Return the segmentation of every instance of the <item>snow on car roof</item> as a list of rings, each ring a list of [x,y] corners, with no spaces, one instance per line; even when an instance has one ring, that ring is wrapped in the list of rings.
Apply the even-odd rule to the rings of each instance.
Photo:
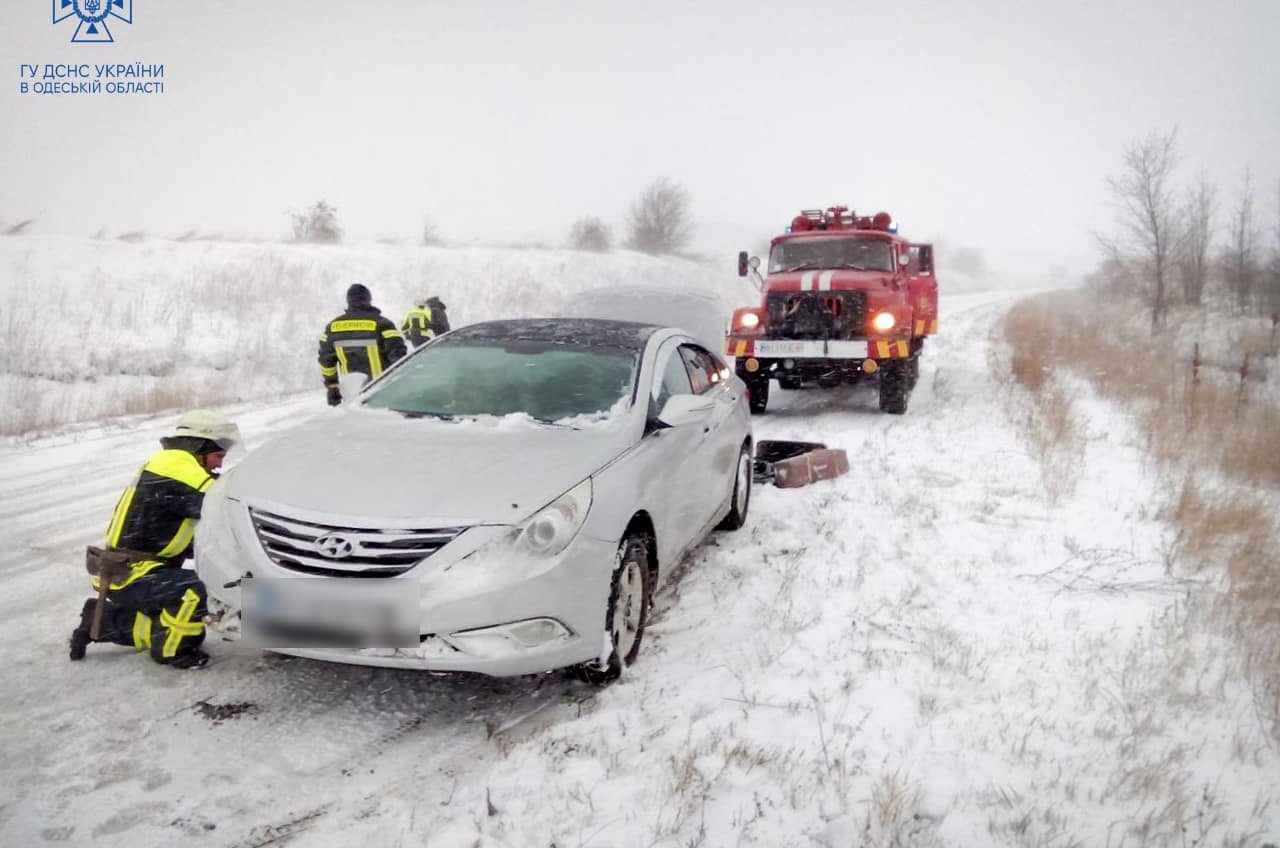
[[[462,327],[450,333],[447,338],[455,342],[494,341],[543,341],[592,347],[597,346],[641,350],[652,334],[662,328],[657,325],[626,321],[583,318],[541,318],[537,319],[519,319],[483,322]]]

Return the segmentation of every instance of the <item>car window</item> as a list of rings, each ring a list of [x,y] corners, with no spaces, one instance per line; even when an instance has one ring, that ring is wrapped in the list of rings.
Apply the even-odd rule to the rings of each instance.
[[[720,383],[722,376],[713,356],[707,351],[699,346],[690,344],[680,346],[680,353],[687,367],[694,394],[703,394]]]
[[[690,379],[682,358],[676,349],[672,348],[666,355],[666,361],[660,381],[655,381],[653,398],[655,411],[660,411],[671,396],[681,394],[692,394]]]

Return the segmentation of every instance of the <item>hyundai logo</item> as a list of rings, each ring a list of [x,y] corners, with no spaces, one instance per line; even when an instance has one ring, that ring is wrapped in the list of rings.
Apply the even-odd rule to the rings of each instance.
[[[354,542],[346,536],[338,534],[329,534],[316,539],[315,544],[318,553],[322,556],[329,559],[343,559],[353,555],[355,548]]]

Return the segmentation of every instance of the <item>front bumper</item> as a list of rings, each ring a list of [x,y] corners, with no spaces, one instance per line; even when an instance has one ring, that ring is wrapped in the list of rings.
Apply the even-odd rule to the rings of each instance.
[[[418,596],[420,643],[416,648],[355,648],[269,647],[273,652],[349,664],[508,676],[542,672],[599,658],[611,572],[617,546],[580,532],[557,557],[535,557],[515,548],[513,526],[472,526],[410,570],[394,577],[366,578],[390,585],[412,580],[411,591]],[[196,569],[208,589],[212,608],[224,611],[219,631],[232,638],[242,602],[238,580],[249,572],[256,578],[324,580],[328,577],[302,577],[270,560],[254,532],[245,504],[220,498],[201,520],[196,549]],[[560,626],[523,626],[517,629],[523,638],[514,638],[502,626],[545,619]]]

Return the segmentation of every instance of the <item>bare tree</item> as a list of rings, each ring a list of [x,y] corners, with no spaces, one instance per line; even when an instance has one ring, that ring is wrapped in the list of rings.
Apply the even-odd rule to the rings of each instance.
[[[1167,306],[1167,282],[1177,234],[1177,208],[1170,177],[1176,164],[1175,144],[1177,132],[1176,128],[1165,134],[1153,131],[1145,139],[1131,143],[1124,152],[1122,174],[1108,179],[1108,184],[1119,209],[1118,223],[1122,234],[1116,240],[1100,239],[1117,256],[1135,255],[1143,262],[1146,277],[1151,285],[1151,314],[1153,330],[1162,323]]]
[[[295,241],[318,243],[338,243],[342,237],[342,230],[337,220],[336,208],[321,199],[302,214],[293,214],[293,234]]]
[[[420,243],[424,246],[433,247],[443,246],[445,241],[438,228],[430,218],[424,220]]]
[[[1275,204],[1274,240],[1272,244],[1268,273],[1266,278],[1263,310],[1272,316],[1273,320],[1280,315],[1280,178],[1276,184]]]
[[[645,189],[632,205],[628,214],[628,247],[648,253],[674,253],[687,245],[692,237],[692,223],[690,214],[688,192],[681,186],[665,177],[657,180]]]
[[[1210,253],[1213,234],[1213,221],[1216,210],[1216,190],[1209,182],[1206,173],[1202,170],[1196,183],[1186,194],[1181,216],[1183,227],[1177,250],[1177,263],[1185,303],[1198,306],[1202,301],[1208,275]]]
[[[575,222],[572,226],[569,238],[569,243],[572,248],[579,250],[602,252],[608,252],[612,246],[612,233],[608,225],[598,217],[584,217]]]
[[[1225,281],[1239,311],[1244,311],[1253,305],[1258,269],[1258,245],[1260,234],[1254,222],[1254,203],[1251,184],[1252,178],[1250,170],[1246,167],[1243,191],[1233,211],[1229,226],[1229,241],[1222,259]]]

